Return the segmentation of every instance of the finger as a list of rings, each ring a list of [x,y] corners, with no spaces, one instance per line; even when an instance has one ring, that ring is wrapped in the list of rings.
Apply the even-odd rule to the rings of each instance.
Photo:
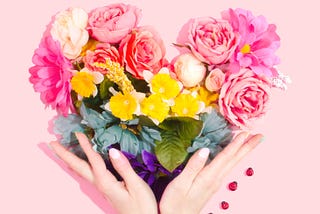
[[[213,160],[206,168],[208,168],[208,173],[212,175],[212,174],[216,174],[218,171],[222,170],[229,161],[233,159],[235,155],[246,141],[249,135],[249,133],[247,132],[242,132],[236,136],[228,146],[221,151]]]
[[[93,174],[89,165],[87,162],[79,158],[72,153],[70,152],[59,143],[57,142],[51,142],[50,145],[53,150],[69,167],[81,176],[86,179],[90,182],[93,182]]]
[[[113,166],[115,169],[123,179],[128,189],[135,188],[133,189],[137,188],[137,185],[141,184],[141,181],[143,181],[136,173],[133,169],[128,160],[119,150],[112,148],[109,151],[109,155]]]
[[[259,134],[252,136],[248,141],[244,143],[235,155],[233,159],[224,167],[222,172],[221,173],[221,178],[224,178],[240,161],[258,145],[264,140],[263,135]]]
[[[75,134],[78,140],[88,159],[91,165],[93,173],[95,178],[95,183],[96,181],[98,185],[101,185],[101,183],[109,183],[116,182],[117,180],[107,169],[105,163],[103,159],[98,153],[94,151],[91,144],[88,139],[83,133],[77,132]]]
[[[175,178],[175,182],[178,182],[179,184],[183,184],[183,186],[187,189],[189,189],[192,184],[194,180],[198,174],[203,168],[208,158],[208,157],[210,150],[207,148],[203,148],[199,150],[189,159],[189,160],[182,172]]]

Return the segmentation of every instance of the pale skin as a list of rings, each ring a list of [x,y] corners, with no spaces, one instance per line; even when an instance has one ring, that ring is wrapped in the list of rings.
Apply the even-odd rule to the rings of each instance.
[[[134,213],[141,214],[152,214],[156,213],[167,214],[179,213],[186,214],[198,214],[206,203],[219,188],[223,179],[234,166],[259,144],[263,138],[262,134],[250,135],[246,132],[242,132],[236,136],[230,144],[212,160],[209,164],[205,164],[208,158],[209,152],[207,148],[200,149],[191,157],[183,171],[167,186],[158,205],[151,189],[135,172],[126,158],[121,152],[115,149],[110,149],[109,154],[112,163],[114,167],[124,180],[119,182],[107,169],[104,161],[101,156],[92,149],[92,145],[83,133],[75,133],[83,150],[87,156],[89,163],[79,158],[67,150],[58,142],[51,142],[50,144],[55,153],[73,170],[95,186],[120,214]]]

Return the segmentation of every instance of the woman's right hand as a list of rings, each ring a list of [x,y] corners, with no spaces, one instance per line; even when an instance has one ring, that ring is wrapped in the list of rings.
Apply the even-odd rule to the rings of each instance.
[[[209,153],[209,149],[203,148],[196,152],[191,158],[184,169],[166,188],[162,196],[159,206],[161,214],[174,214],[178,213],[185,214],[199,214],[206,203],[219,188],[223,179],[233,167],[263,140],[263,136],[259,134],[250,137],[248,132],[242,132],[236,136],[232,142],[221,152],[214,158],[211,163],[205,166]]]

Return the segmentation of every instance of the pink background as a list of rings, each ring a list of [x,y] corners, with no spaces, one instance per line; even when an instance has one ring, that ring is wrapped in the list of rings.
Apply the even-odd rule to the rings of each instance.
[[[226,179],[224,185],[208,204],[205,212],[238,214],[303,213],[320,213],[319,204],[319,186],[320,141],[317,133],[319,125],[319,82],[320,78],[319,71],[319,26],[320,14],[315,0],[291,1],[267,0],[226,0],[222,1],[210,0],[197,0],[192,2],[172,0],[152,1],[124,1],[134,4],[143,10],[142,24],[154,25],[168,45],[168,58],[173,57],[176,52],[169,44],[174,42],[180,28],[190,17],[209,15],[219,17],[221,11],[230,7],[240,7],[252,10],[256,15],[262,14],[278,25],[278,31],[282,39],[282,45],[278,53],[282,59],[282,64],[278,67],[281,71],[290,75],[293,81],[286,93],[275,90],[271,108],[266,117],[260,121],[255,132],[259,131],[265,134],[266,140],[237,167],[233,171]],[[28,69],[31,65],[33,50],[37,47],[45,27],[53,14],[70,6],[80,6],[87,10],[110,3],[111,1],[86,0],[80,1],[64,0],[46,1],[32,0],[24,1],[10,0],[1,6],[0,16],[1,28],[0,39],[1,85],[1,97],[0,112],[1,116],[0,181],[0,213],[45,213],[49,214],[60,213],[104,213],[108,206],[100,208],[83,192],[75,180],[39,149],[38,144],[52,140],[52,136],[47,133],[47,122],[55,113],[45,109],[39,98],[28,82]],[[228,181],[238,180],[239,186],[238,192],[230,192],[225,187]],[[252,166],[256,172],[253,177],[247,177],[242,174],[248,166]],[[225,211],[219,209],[218,203],[223,200],[230,202],[230,209]],[[86,192],[87,185],[81,184],[83,191]]]

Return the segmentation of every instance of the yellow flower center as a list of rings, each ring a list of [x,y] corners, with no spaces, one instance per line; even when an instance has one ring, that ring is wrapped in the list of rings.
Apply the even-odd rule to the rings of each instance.
[[[245,44],[240,51],[241,53],[246,54],[250,53],[251,51],[251,46],[249,44]]]
[[[133,119],[133,115],[137,108],[138,104],[135,98],[130,94],[125,94],[119,93],[111,97],[110,102],[110,109],[113,115],[121,119],[122,120],[129,120]]]
[[[169,74],[159,73],[154,76],[151,81],[151,85],[153,93],[161,95],[164,99],[171,99],[175,97],[179,94],[180,90],[180,88],[178,82],[171,78]]]
[[[80,95],[84,97],[90,97],[96,89],[96,87],[94,83],[94,78],[92,74],[85,72],[78,72],[72,77],[71,82],[71,86],[74,91]]]
[[[200,106],[199,105],[198,99],[194,97],[190,94],[181,94],[177,97],[176,97],[174,106],[171,107],[172,112],[176,113],[178,115],[176,116],[181,116],[194,117],[198,111]]]
[[[148,97],[144,99],[141,103],[141,111],[146,115],[161,122],[166,118],[169,112],[169,108],[170,109],[168,104],[162,100],[161,96],[157,94],[153,94]]]

